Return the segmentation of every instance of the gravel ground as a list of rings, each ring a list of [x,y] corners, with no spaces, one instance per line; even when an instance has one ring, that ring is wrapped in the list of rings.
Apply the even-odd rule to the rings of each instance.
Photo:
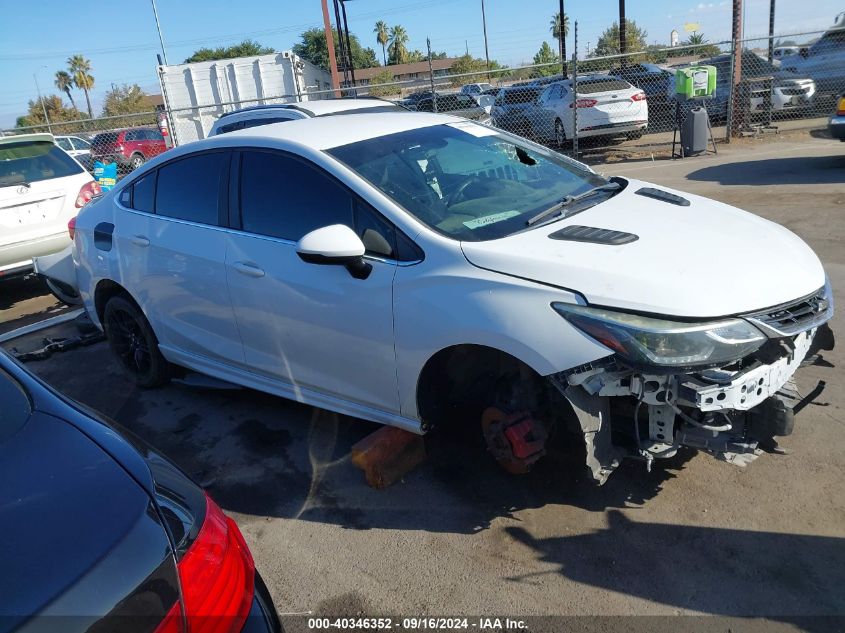
[[[791,455],[764,455],[744,470],[689,451],[647,473],[642,463],[627,463],[601,488],[592,487],[578,469],[550,460],[522,479],[502,474],[474,444],[435,434],[427,439],[429,461],[387,491],[370,490],[348,457],[350,446],[376,426],[247,390],[205,390],[174,384],[156,391],[138,392],[124,379],[103,342],[30,364],[32,369],[62,391],[110,415],[156,445],[202,483],[239,524],[281,613],[506,616],[716,615],[733,619],[668,618],[534,621],[534,629],[647,630],[842,630],[845,625],[845,481],[843,346],[825,356],[825,363],[800,370],[797,381],[804,393],[824,379],[827,389],[798,416],[794,435],[781,442]],[[676,161],[625,161],[596,169],[707,195],[782,223],[803,237],[823,259],[841,303],[845,272],[845,145],[804,133],[719,147],[719,154]],[[729,261],[701,263],[712,271],[714,284],[748,283]],[[23,349],[37,345],[36,336],[14,343]],[[831,325],[842,333],[842,310]]]

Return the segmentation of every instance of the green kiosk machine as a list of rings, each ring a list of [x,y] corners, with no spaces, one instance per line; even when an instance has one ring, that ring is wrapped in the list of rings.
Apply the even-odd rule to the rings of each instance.
[[[717,152],[707,111],[703,104],[698,102],[704,99],[713,97],[716,89],[716,67],[708,65],[701,65],[677,69],[675,76],[676,107],[675,126],[673,132],[672,157],[683,157],[707,151],[708,142],[712,144],[713,153]],[[680,153],[675,152],[678,133],[680,133]]]

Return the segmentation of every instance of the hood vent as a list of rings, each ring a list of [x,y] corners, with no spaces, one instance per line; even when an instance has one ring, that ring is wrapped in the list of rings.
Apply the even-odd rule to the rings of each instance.
[[[609,245],[620,245],[629,243],[638,240],[638,236],[630,233],[599,228],[576,225],[571,225],[548,235],[552,239],[566,241],[584,242]]]
[[[648,187],[643,187],[634,192],[637,194],[680,206],[690,206],[690,201],[682,197],[656,188]]]

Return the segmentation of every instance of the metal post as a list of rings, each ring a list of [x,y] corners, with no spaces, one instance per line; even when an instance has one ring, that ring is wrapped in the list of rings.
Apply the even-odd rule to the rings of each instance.
[[[157,55],[158,69],[158,75],[165,112],[168,122],[168,130],[171,147],[178,146],[178,134],[175,123],[176,121],[172,113],[164,75],[164,68],[161,55]]]
[[[620,54],[624,56],[627,52],[626,22],[625,13],[625,0],[619,0],[619,36]],[[626,59],[622,56],[620,65],[625,66]]]
[[[568,74],[566,55],[566,42],[564,26],[565,28],[565,17],[564,0],[560,0],[559,4],[560,16],[560,53],[562,65],[562,73],[564,78],[566,78]]]
[[[431,49],[430,42],[430,38],[427,37],[427,42],[428,62],[430,77],[430,85],[432,94],[433,110],[435,113],[438,112],[437,99],[435,88],[432,61]]]
[[[732,58],[730,92],[728,103],[728,126],[729,136],[738,134],[744,123],[742,114],[740,85],[742,80],[742,29],[743,23],[742,18],[743,4],[742,0],[733,0],[732,31]]]
[[[573,77],[572,81],[573,89],[573,120],[573,157],[577,159],[579,150],[578,143],[578,109],[577,105],[578,95],[578,58],[577,54],[578,50],[578,22],[574,22],[574,46],[572,63],[573,67]]]
[[[485,50],[486,68],[488,73],[487,76],[489,82],[490,61],[489,59],[488,44],[486,25],[486,16],[484,0],[481,0],[482,15],[483,25],[483,34],[484,36]]]
[[[40,89],[37,78],[37,73],[33,73],[33,77],[35,81],[38,99],[41,105],[47,127],[49,132],[52,133],[52,130],[44,100],[41,94]]]
[[[339,8],[339,0],[333,0],[333,5],[335,16],[335,21],[338,40],[337,41],[339,56],[338,68],[340,74],[341,70],[343,75],[342,87],[346,87],[349,83],[348,68],[349,64],[343,32],[343,25]]]
[[[330,21],[327,0],[321,0],[325,33],[326,37],[330,68],[333,88],[335,97],[340,97],[340,84],[334,46],[334,39],[332,33],[331,21]]]
[[[768,60],[770,64],[773,63],[774,41],[775,13],[776,0],[770,0],[769,27],[768,35],[769,39],[768,44]]]
[[[164,63],[164,65],[168,65],[167,57],[164,43],[158,15],[155,0],[151,0],[157,30],[160,41]]]

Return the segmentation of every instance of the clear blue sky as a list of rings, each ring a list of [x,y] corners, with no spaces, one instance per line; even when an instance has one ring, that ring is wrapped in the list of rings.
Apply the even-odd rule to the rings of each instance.
[[[92,98],[96,115],[111,84],[136,83],[149,92],[159,92],[155,69],[156,55],[160,50],[149,0],[120,0],[96,3],[69,3],[64,0],[41,0],[37,2],[6,2],[0,27],[0,127],[12,127],[17,116],[25,113],[27,100],[35,97],[35,73],[43,93],[57,94],[53,82],[55,71],[64,68],[67,57],[79,52],[91,60],[96,83]],[[321,0],[156,0],[170,63],[181,62],[199,47],[233,44],[248,37],[279,50],[290,49],[304,29],[322,25]],[[480,0],[348,0],[347,8],[351,31],[382,56],[372,31],[376,19],[404,26],[410,35],[409,49],[425,49],[426,36],[431,38],[433,49],[456,55],[469,51],[480,58],[484,54]],[[554,45],[549,30],[550,17],[558,8],[558,0],[485,0],[490,57],[510,65],[529,62],[544,39]],[[684,23],[696,22],[710,42],[729,38],[731,7],[730,0],[628,0],[626,16],[647,30],[649,43],[667,43],[673,27],[684,36]],[[844,8],[839,0],[777,0],[776,33],[822,30],[832,25],[836,14]],[[566,11],[572,23],[579,21],[579,52],[594,46],[599,34],[617,18],[617,0],[566,0]],[[746,37],[767,33],[769,0],[746,0]],[[74,91],[78,106],[85,104],[81,91]],[[572,32],[567,45],[572,47]]]

